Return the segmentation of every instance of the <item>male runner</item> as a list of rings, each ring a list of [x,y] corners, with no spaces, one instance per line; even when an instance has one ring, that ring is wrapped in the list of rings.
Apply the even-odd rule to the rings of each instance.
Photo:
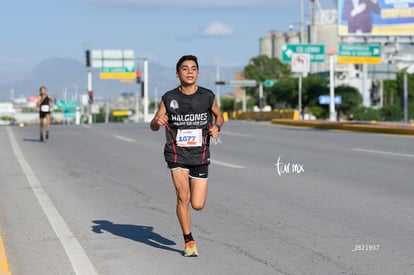
[[[199,68],[197,57],[190,55],[185,55],[179,59],[176,65],[176,75],[181,85],[165,93],[162,97],[159,108],[150,124],[150,128],[154,131],[158,131],[161,126],[165,126],[166,140],[164,148],[164,156],[168,167],[171,171],[172,180],[175,187],[177,199],[176,211],[183,235],[185,244],[184,257],[198,257],[198,251],[191,232],[190,213],[189,203],[196,210],[202,210],[205,205],[208,187],[208,166],[210,162],[210,153],[209,146],[211,137],[215,138],[219,136],[220,129],[224,122],[223,116],[214,94],[211,90],[201,87],[196,84],[199,74]]]

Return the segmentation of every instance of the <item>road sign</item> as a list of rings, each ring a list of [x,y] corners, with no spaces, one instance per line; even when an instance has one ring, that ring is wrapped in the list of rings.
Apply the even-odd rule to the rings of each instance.
[[[91,113],[94,114],[98,114],[99,112],[99,105],[97,104],[92,104],[91,107]]]
[[[310,55],[308,54],[301,54],[303,53],[297,54],[296,53],[292,55],[291,68],[292,72],[301,73],[306,73],[310,71]]]
[[[338,53],[337,62],[340,63],[363,64],[381,64],[381,46],[374,44],[339,44],[338,49]]]
[[[322,105],[326,105],[330,104],[330,96],[328,95],[323,95],[319,96],[319,104]],[[342,97],[340,96],[335,96],[334,99],[334,103],[338,105],[341,104],[342,104]]]
[[[121,49],[117,50],[105,49],[101,50],[101,49],[90,50],[90,57],[91,67],[95,68],[112,67],[116,67],[120,68],[125,67],[135,67],[135,60],[134,51],[129,49]]]
[[[310,54],[310,60],[312,63],[315,62],[325,62],[325,46],[322,44],[285,44],[282,48],[282,52],[281,54],[282,58],[282,62],[287,63],[291,63],[292,59],[292,55],[296,53],[303,54]]]
[[[268,79],[264,81],[263,84],[265,87],[271,87],[279,80],[275,79]]]
[[[64,119],[65,118],[74,118],[76,117],[77,103],[75,100],[59,100],[56,102],[56,106],[62,111]]]
[[[257,86],[257,84],[256,80],[232,80],[228,81],[216,81],[215,84],[218,85],[224,85],[236,87],[253,87]]]
[[[104,59],[100,60],[92,60],[91,63],[93,68],[109,68],[107,67],[116,68],[122,68],[124,67],[131,68],[135,66],[135,61],[133,60],[107,60]]]
[[[100,71],[100,78],[103,79],[135,79],[136,75],[135,68],[129,68],[125,67],[121,68],[113,67],[109,67],[111,68],[101,68]]]

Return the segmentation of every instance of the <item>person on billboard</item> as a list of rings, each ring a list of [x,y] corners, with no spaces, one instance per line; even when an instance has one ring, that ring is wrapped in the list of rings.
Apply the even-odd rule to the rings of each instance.
[[[379,13],[380,11],[378,3],[378,0],[344,0],[344,3],[342,11],[342,19],[348,21],[348,33],[352,34],[365,33],[371,33],[372,29],[372,13]]]

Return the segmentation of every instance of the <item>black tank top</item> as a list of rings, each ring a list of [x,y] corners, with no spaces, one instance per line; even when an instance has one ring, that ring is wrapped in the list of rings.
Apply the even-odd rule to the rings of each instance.
[[[196,165],[209,164],[210,158],[209,144],[210,138],[208,131],[212,124],[213,119],[211,110],[215,97],[214,93],[210,90],[199,86],[198,89],[194,94],[188,95],[183,94],[178,88],[176,88],[164,94],[162,100],[167,110],[167,114],[169,119],[165,130],[166,136],[166,143],[164,149],[164,156],[166,161],[188,165]]]
[[[49,96],[46,96],[43,100],[40,105],[39,111],[42,113],[50,113],[50,100]]]

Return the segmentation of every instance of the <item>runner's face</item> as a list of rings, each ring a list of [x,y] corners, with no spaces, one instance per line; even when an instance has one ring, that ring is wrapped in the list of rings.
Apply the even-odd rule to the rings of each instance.
[[[41,95],[45,95],[46,93],[46,88],[42,88],[41,91]]]
[[[194,61],[190,60],[187,60],[182,63],[179,69],[179,72],[177,72],[177,76],[183,84],[185,84],[190,85],[195,83],[198,78],[199,73],[198,70],[197,65]]]

